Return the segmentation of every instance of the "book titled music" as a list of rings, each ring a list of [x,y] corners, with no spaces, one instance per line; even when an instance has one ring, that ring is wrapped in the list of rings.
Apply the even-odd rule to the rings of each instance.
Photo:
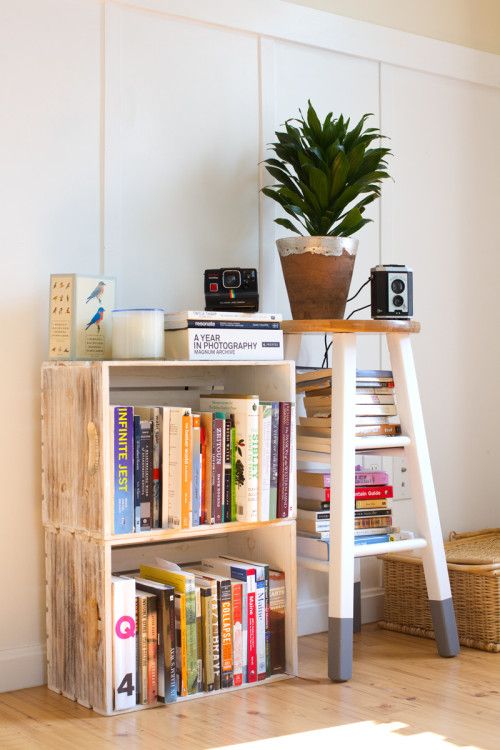
[[[227,418],[234,414],[235,446],[236,453],[235,460],[237,515],[237,520],[253,522],[258,520],[258,491],[259,469],[259,400],[257,395],[237,395],[215,396],[211,394],[200,396],[200,403],[203,411],[219,412]]]
[[[134,501],[135,488],[134,477],[134,433],[133,408],[129,406],[110,406],[110,428],[112,447],[112,468],[111,472],[112,484],[111,492],[114,504],[114,534],[130,533],[134,531],[135,520]]]
[[[114,710],[120,710],[132,708],[136,705],[136,623],[135,584],[134,580],[112,576],[112,604],[113,620],[112,624],[113,644],[113,688]]]

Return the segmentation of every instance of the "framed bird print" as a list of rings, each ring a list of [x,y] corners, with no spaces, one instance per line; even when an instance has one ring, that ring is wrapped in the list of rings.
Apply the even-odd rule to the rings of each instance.
[[[64,360],[99,360],[111,358],[111,328],[112,320],[111,311],[115,304],[115,279],[101,276],[82,276],[75,274],[54,274],[50,276],[49,359]]]

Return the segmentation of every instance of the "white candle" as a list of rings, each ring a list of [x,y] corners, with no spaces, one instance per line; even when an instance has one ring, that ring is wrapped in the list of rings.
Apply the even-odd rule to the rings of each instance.
[[[112,311],[112,359],[159,359],[164,357],[164,310],[159,308],[151,308],[149,309],[116,309]]]

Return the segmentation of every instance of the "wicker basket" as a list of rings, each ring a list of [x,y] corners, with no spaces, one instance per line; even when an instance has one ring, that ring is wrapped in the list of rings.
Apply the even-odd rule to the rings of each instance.
[[[500,652],[500,529],[487,529],[481,531],[458,534],[453,531],[445,547],[460,644],[491,652]],[[430,609],[421,559],[417,554],[405,555],[393,553],[383,556],[385,597],[384,602],[384,619],[378,624],[382,628],[430,638],[434,638]]]

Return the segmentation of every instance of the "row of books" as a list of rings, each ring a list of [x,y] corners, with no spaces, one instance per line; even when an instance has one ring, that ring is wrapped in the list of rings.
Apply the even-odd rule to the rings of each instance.
[[[271,569],[268,564],[221,556],[182,566],[157,558],[154,564],[140,566],[140,570],[122,573],[112,576],[113,608],[113,690],[115,710],[129,709],[138,704],[152,705],[158,702],[175,702],[176,698],[256,682],[285,671],[285,573]]]
[[[165,359],[190,360],[283,360],[283,332],[281,328],[282,315],[275,313],[254,313],[230,311],[188,311],[165,314]]]
[[[393,375],[391,371],[379,370],[357,370],[356,387],[355,433],[357,437],[380,436],[393,436],[401,434],[401,427],[395,400]],[[303,403],[306,415],[299,417],[299,424],[297,428],[297,447],[302,450],[311,451],[330,452],[331,424],[331,369],[321,369],[296,373],[297,392],[303,394]]]
[[[355,472],[354,511],[354,544],[367,544],[388,541],[398,530],[393,525],[391,501],[393,496],[393,488],[389,483],[389,475],[383,471],[369,471],[358,465]],[[326,541],[330,539],[330,506],[331,502],[330,485],[330,474],[314,471],[298,470],[297,475],[297,490],[298,496],[297,527],[298,533]]]
[[[191,408],[171,406],[136,407],[128,405],[110,406],[110,415],[112,442],[112,468],[114,508],[114,529],[116,534],[146,531],[156,528],[190,528],[194,526],[235,521],[255,522],[295,516],[293,495],[290,491],[290,470],[294,462],[295,440],[295,408],[293,402],[261,401],[254,395],[211,396],[200,396],[200,413],[195,413]]]

